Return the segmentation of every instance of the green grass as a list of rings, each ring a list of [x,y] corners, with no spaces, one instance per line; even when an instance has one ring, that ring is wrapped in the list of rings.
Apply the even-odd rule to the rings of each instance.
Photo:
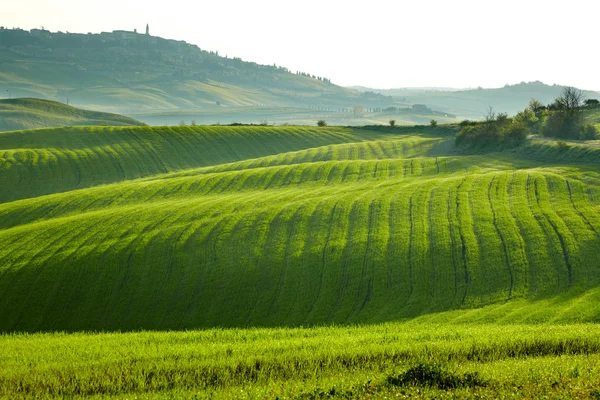
[[[266,122],[271,125],[316,125],[318,120],[325,120],[329,126],[354,126],[377,125],[388,125],[391,119],[395,120],[397,125],[429,125],[432,119],[437,120],[440,124],[457,122],[456,118],[452,116],[447,117],[438,113],[433,113],[429,115],[410,112],[391,112],[375,111],[357,115],[351,112],[341,110],[339,106],[332,106],[325,109],[316,109],[301,105],[294,107],[286,107],[252,106],[248,105],[225,107],[210,104],[200,108],[189,108],[183,107],[175,110],[143,113],[136,111],[131,115],[151,125],[179,125],[182,121],[189,125],[194,121],[200,125],[241,123],[254,124],[260,124]]]
[[[520,309],[520,318],[530,321],[594,322],[600,320],[600,310],[590,292],[600,283],[600,226],[597,159],[599,148],[558,150],[552,143],[537,142],[506,153],[464,155],[452,153],[453,127],[346,128],[278,127],[93,128],[89,127],[0,133],[2,193],[0,211],[0,295],[7,306],[0,308],[0,331],[186,329],[218,327],[279,326],[385,322],[445,311],[526,302],[545,306]],[[572,297],[582,301],[575,316],[567,312]]]
[[[283,398],[399,398],[598,397],[600,350],[600,202],[600,149],[592,143],[573,143],[562,149],[553,142],[536,140],[510,151],[482,154],[462,154],[453,149],[455,127],[222,127],[78,127],[0,132],[0,349],[0,397]]]
[[[21,98],[17,99],[6,99],[0,100],[0,131],[6,131],[64,126],[98,125],[129,126],[142,125],[141,121],[115,114],[104,113],[79,109],[58,102],[40,99],[28,98]]]
[[[591,324],[547,325],[448,324],[413,322],[364,326],[227,330],[217,329],[183,332],[98,333],[11,335],[0,336],[0,396],[15,398],[53,397],[86,398],[227,398],[307,399],[330,398],[527,398],[593,398],[598,395],[600,355],[600,327]]]

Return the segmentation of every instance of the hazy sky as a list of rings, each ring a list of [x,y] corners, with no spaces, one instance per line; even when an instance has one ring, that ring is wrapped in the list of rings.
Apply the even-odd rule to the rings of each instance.
[[[122,29],[143,31],[149,22],[152,35],[187,41],[207,50],[218,50],[220,54],[265,64],[276,64],[330,78],[335,83],[343,85],[360,85],[381,88],[425,86],[465,87],[500,87],[507,83],[538,80],[600,91],[600,76],[597,49],[600,32],[597,0],[571,0],[567,2],[528,0],[409,0],[332,1],[328,0],[279,1],[271,0],[156,1],[144,0],[1,0],[0,25],[30,29],[43,26],[48,30],[87,33]]]

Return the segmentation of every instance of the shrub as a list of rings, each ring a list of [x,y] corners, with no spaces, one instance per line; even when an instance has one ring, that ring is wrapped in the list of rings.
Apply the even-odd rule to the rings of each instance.
[[[479,138],[481,129],[480,126],[472,125],[465,125],[457,135],[455,139],[456,145],[467,144],[475,144],[476,140],[478,136]]]
[[[559,149],[562,150],[566,150],[570,148],[569,144],[562,140],[558,140],[557,143]]]
[[[567,139],[569,138],[573,139],[577,139],[580,137],[581,127],[577,120],[570,118],[559,112],[551,112],[546,120],[542,130],[543,136]]]
[[[588,99],[586,100],[585,101],[585,106],[588,108],[592,109],[596,108],[600,108],[600,101],[596,99]]]
[[[394,127],[396,123],[396,120],[392,119],[389,121],[390,126]]]
[[[585,140],[592,140],[596,139],[598,132],[597,128],[594,125],[590,124],[586,124],[581,127],[580,138],[580,139]]]
[[[430,124],[432,127],[436,127],[438,124],[439,123],[435,120],[433,118],[430,122]]]
[[[320,120],[317,122],[317,126],[322,127],[328,126],[327,125],[327,124],[325,120]]]
[[[525,123],[528,127],[533,128],[535,124],[539,121],[539,119],[534,112],[528,108],[523,111],[519,112],[515,117],[515,120],[519,122]]]
[[[436,364],[425,364],[421,363],[410,368],[405,372],[396,377],[390,376],[387,380],[388,384],[396,386],[409,386],[436,387],[443,390],[452,389],[463,387],[471,388],[485,386],[488,384],[480,378],[477,373],[468,373],[463,375],[459,375],[449,371]]]
[[[584,106],[584,93],[580,90],[568,87],[564,89],[562,95],[558,98],[548,107],[550,111],[541,133],[545,136],[560,138],[579,139],[581,136],[584,116],[583,112]]]
[[[459,124],[461,127],[470,126],[476,125],[477,123],[476,121],[472,121],[467,119],[462,121]]]
[[[523,120],[512,119],[508,118],[506,114],[500,113],[490,118],[483,122],[476,123],[462,124],[462,128],[455,140],[455,145],[461,145],[463,144],[475,147],[497,146],[499,145],[513,147],[518,145],[525,141],[530,131],[527,124]]]
[[[502,136],[502,140],[503,144],[510,146],[516,146],[526,140],[529,133],[529,128],[525,122],[514,121],[504,129]]]

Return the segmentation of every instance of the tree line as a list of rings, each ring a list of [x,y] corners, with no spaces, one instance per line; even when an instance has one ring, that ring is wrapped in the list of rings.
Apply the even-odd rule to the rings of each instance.
[[[467,145],[473,147],[483,147],[492,145],[515,146],[525,141],[530,134],[540,134],[546,137],[575,140],[592,140],[597,138],[599,130],[592,124],[586,123],[585,118],[586,110],[600,109],[600,101],[596,99],[586,99],[583,91],[570,87],[566,87],[558,98],[550,104],[546,105],[535,99],[531,99],[528,106],[514,117],[510,118],[506,113],[496,113],[490,106],[484,116],[484,120],[477,122],[466,120],[460,123],[461,129],[456,138],[456,145]]]

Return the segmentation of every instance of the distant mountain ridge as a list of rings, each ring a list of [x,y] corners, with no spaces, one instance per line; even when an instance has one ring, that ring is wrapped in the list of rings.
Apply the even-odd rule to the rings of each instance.
[[[349,107],[358,102],[367,107],[390,106],[394,100],[381,95],[367,96],[357,91],[334,85],[327,79],[306,74],[294,73],[283,67],[261,65],[236,58],[221,57],[217,52],[210,52],[185,42],[165,39],[135,32],[119,31],[91,34],[55,33],[43,30],[2,29],[0,31],[0,86],[14,97],[38,97],[64,101],[68,98],[71,104],[107,111],[131,114],[149,111],[202,107],[276,106],[280,107],[335,108]]]
[[[402,101],[414,104],[424,104],[431,108],[440,110],[464,117],[475,118],[480,118],[490,105],[498,112],[507,112],[510,116],[525,108],[531,98],[535,98],[546,104],[553,102],[561,93],[565,87],[560,85],[548,85],[538,81],[534,82],[524,82],[513,85],[507,85],[501,88],[454,89],[416,88],[381,89],[361,88],[366,92],[372,92],[394,97]],[[593,91],[583,91],[588,98],[600,98],[600,93]],[[352,87],[358,89],[361,87]]]

